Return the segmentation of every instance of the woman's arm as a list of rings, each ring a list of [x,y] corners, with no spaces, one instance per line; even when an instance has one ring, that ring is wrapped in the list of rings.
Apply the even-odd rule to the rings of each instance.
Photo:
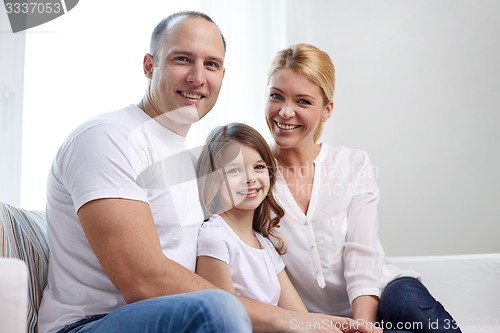
[[[353,316],[355,320],[364,324],[368,328],[374,327],[374,325],[377,319],[377,314],[379,302],[379,298],[375,296],[371,295],[364,295],[358,297],[352,302],[352,306]],[[382,332],[380,329],[380,331],[374,330],[374,332]]]
[[[293,285],[290,280],[284,268],[278,275],[278,279],[280,283],[281,287],[281,292],[278,304],[279,307],[289,310],[300,312],[308,312],[308,311],[301,298]]]
[[[374,323],[376,322],[379,303],[380,279],[384,262],[384,253],[378,237],[378,213],[379,191],[375,181],[376,172],[373,167],[367,154],[363,152],[360,157],[359,165],[355,169],[359,171],[353,181],[358,190],[352,199],[348,209],[348,227],[344,255],[344,273],[347,283],[347,289],[351,299],[351,306],[355,320],[359,320],[370,328],[375,328]],[[377,328],[374,332],[381,332]]]
[[[202,277],[216,286],[231,293],[235,294],[231,273],[228,264],[221,260],[212,257],[206,256],[198,256],[196,266],[196,273]]]

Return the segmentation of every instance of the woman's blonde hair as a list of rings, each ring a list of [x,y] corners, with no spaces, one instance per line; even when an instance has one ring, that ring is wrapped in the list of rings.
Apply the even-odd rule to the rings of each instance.
[[[286,68],[304,76],[321,88],[323,95],[324,105],[327,105],[333,98],[335,86],[335,68],[330,58],[327,53],[312,45],[306,44],[296,44],[280,51],[274,56],[268,74],[268,85],[274,73]],[[323,128],[323,124],[321,121],[314,135],[314,141],[317,142],[321,136]]]
[[[264,138],[253,127],[240,123],[231,123],[226,125],[215,128],[208,136],[197,163],[198,184],[201,204],[206,218],[223,211],[220,189],[224,181],[223,168],[229,161],[239,153],[239,148],[233,143],[239,143],[250,147],[256,150],[265,162],[268,169],[270,180],[269,191],[266,197],[256,209],[253,218],[253,229],[266,237],[273,236],[278,242],[276,248],[279,253],[283,255],[285,246],[283,240],[275,233],[275,228],[279,227],[279,222],[284,215],[284,210],[278,203],[273,194],[273,188],[276,182],[277,165],[270,148]],[[274,217],[270,218],[273,212]]]

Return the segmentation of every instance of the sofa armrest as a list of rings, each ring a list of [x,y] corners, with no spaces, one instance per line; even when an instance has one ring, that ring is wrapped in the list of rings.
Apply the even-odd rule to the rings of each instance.
[[[456,320],[464,333],[500,333],[500,253],[494,254],[457,255],[445,256],[394,257],[387,258],[387,262],[405,269],[410,269],[420,273],[423,283],[436,298],[440,301]]]
[[[27,315],[28,276],[26,264],[22,261],[18,259],[8,258],[0,258],[0,320],[2,332],[21,333],[26,333],[27,325],[26,319]]]

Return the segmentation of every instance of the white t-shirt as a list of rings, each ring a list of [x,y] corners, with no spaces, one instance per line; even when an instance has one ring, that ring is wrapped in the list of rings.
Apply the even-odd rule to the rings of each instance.
[[[379,190],[375,182],[376,174],[365,151],[340,147],[335,147],[322,143],[320,152],[314,161],[315,169],[310,203],[306,214],[299,208],[288,187],[282,173],[278,174],[274,193],[285,213],[276,232],[287,244],[287,252],[282,256],[291,280],[310,311],[347,316],[351,315],[350,303],[357,297],[363,295],[379,295],[388,282],[399,276],[419,276],[414,272],[405,272],[394,266],[386,265],[384,252],[378,237],[378,212]]]
[[[78,209],[89,201],[102,198],[120,198],[143,201],[150,205],[163,253],[193,272],[195,268],[197,234],[203,215],[199,201],[193,159],[185,147],[184,138],[166,129],[136,106],[132,105],[123,109],[98,116],[82,124],[70,134],[57,153],[48,177],[47,205],[48,237],[50,250],[48,284],[44,291],[39,314],[39,333],[55,332],[70,323],[90,315],[108,313],[126,304],[122,296],[109,279],[93,252],[82,229],[77,216]]]
[[[270,240],[266,238],[259,233],[254,232],[261,245],[262,249],[253,248],[242,241],[239,237],[227,224],[219,215],[213,215],[208,221],[204,222],[199,232],[197,256],[209,256],[220,260],[228,264],[230,269],[234,287],[236,294],[242,296],[250,298],[265,303],[277,305],[281,294],[281,287],[277,276],[285,267],[283,261]]]

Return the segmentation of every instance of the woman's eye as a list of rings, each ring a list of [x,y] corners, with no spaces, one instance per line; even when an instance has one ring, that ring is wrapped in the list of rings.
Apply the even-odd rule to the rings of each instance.
[[[281,95],[279,94],[273,93],[275,94],[271,94],[270,96],[272,100],[273,99],[282,100],[283,99]]]
[[[300,99],[298,102],[298,104],[307,105],[311,105],[311,103],[307,100],[304,99]]]

